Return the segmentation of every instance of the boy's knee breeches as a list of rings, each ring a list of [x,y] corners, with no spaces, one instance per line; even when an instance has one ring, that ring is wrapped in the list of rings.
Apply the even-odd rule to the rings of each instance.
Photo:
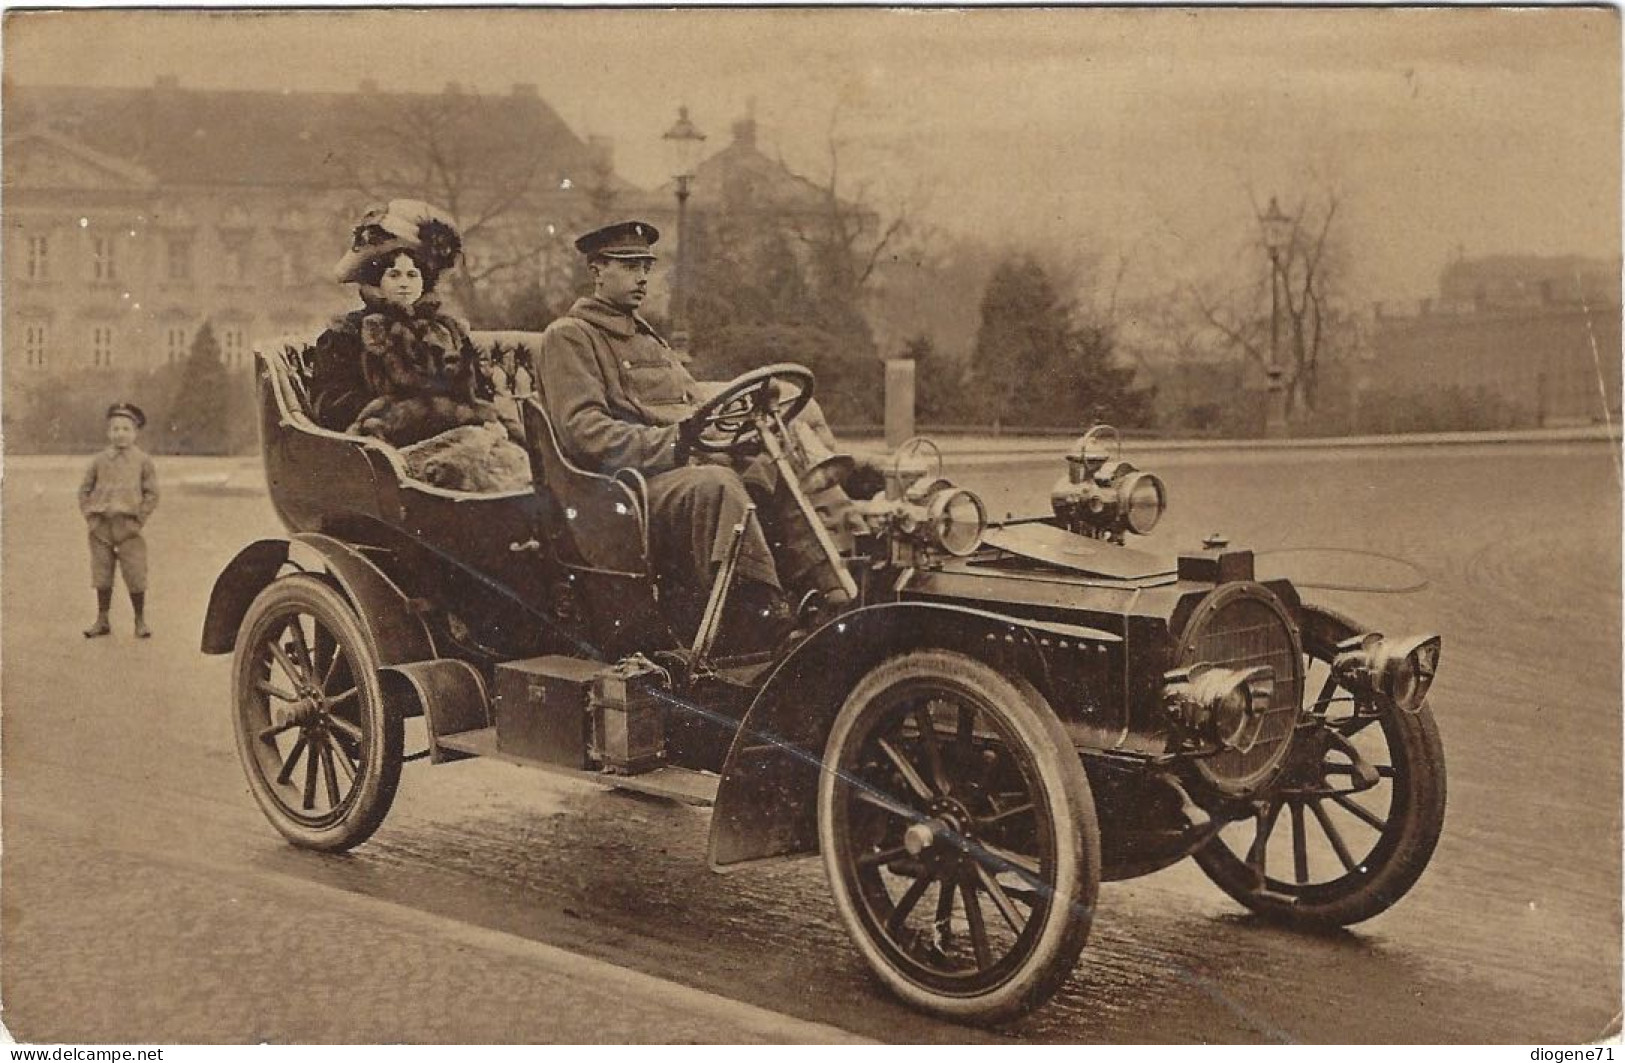
[[[147,586],[147,550],[140,523],[134,516],[101,514],[90,517],[88,532],[93,588],[100,590],[112,589],[115,565],[122,571],[126,588],[133,593],[144,593]]]

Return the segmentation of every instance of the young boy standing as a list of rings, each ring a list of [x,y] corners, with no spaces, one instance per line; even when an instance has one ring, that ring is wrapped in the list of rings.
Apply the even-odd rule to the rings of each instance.
[[[82,632],[87,639],[110,634],[109,615],[116,563],[121,570],[133,606],[136,637],[145,639],[152,635],[144,620],[144,602],[147,583],[147,552],[141,529],[158,505],[159,495],[155,467],[150,457],[136,445],[136,437],[145,424],[144,411],[131,403],[114,403],[106,413],[109,447],[93,459],[79,488],[79,505],[88,525],[92,577],[99,609],[95,623]]]

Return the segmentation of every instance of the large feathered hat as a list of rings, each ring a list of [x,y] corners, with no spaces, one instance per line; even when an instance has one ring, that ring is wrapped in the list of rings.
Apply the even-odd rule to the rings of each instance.
[[[462,250],[462,240],[455,222],[450,216],[423,201],[411,199],[394,199],[383,205],[369,209],[352,231],[352,246],[335,267],[336,278],[341,283],[357,281],[357,270],[368,262],[403,251],[415,251],[425,256],[423,264],[439,273],[454,265]]]

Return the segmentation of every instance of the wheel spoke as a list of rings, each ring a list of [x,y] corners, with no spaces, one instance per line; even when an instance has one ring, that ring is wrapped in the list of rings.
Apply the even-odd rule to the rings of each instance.
[[[335,639],[325,626],[318,622],[315,627],[314,644],[313,673],[321,673],[323,677],[323,686],[325,687],[327,679],[331,678],[330,674],[338,647]]]
[[[320,747],[317,743],[310,743],[306,756],[306,769],[304,785],[302,806],[304,810],[309,811],[314,808],[318,771],[319,767],[318,763]]]
[[[915,768],[888,739],[877,739],[877,745],[886,755],[911,789],[920,797],[928,800],[935,795]]]
[[[935,928],[936,942],[939,948],[944,948],[951,935],[951,922],[956,888],[953,881],[944,878],[939,881],[938,896],[935,917]]]
[[[977,900],[975,887],[970,882],[965,882],[960,884],[963,897],[978,969],[986,969],[994,965],[988,935],[979,901]]]
[[[1380,833],[1384,831],[1388,822],[1342,793],[1333,793],[1328,795],[1332,801],[1352,814]]]
[[[358,762],[352,758],[335,736],[331,736],[331,747],[335,757],[335,763],[342,768],[348,784],[353,786],[356,781],[359,769]]]
[[[1328,763],[1322,766],[1322,774],[1328,776],[1336,775],[1357,777],[1356,765],[1350,764]],[[1395,778],[1395,770],[1390,764],[1370,765],[1371,770],[1380,778]]]
[[[905,847],[900,846],[890,849],[870,851],[859,855],[856,860],[857,867],[864,868],[887,864],[904,857],[908,855]]]
[[[887,921],[887,931],[895,936],[899,934],[915,906],[935,879],[935,871],[926,871],[916,878],[898,901]]]
[[[290,782],[294,767],[300,756],[307,748],[309,744],[308,735],[302,732],[282,765],[276,780],[280,784],[286,784]]]
[[[1308,883],[1308,855],[1302,802],[1293,801],[1290,805],[1295,882],[1300,885]]]
[[[326,718],[329,724],[343,733],[359,745],[363,739],[362,728],[341,716],[330,714]]]
[[[1318,697],[1310,707],[1310,711],[1322,711],[1332,703],[1338,686],[1335,676],[1329,674],[1320,691]]]
[[[269,652],[290,680],[298,687],[306,677],[301,675],[296,664],[290,658],[286,651],[276,640],[272,639],[267,644]]]
[[[283,691],[267,679],[260,679],[255,682],[255,689],[262,693],[286,702],[295,702],[300,699],[296,695]]]
[[[358,687],[352,687],[335,696],[326,699],[324,707],[326,711],[331,712],[341,704],[356,696],[358,692]]]
[[[1035,909],[1043,897],[1038,891],[1021,887],[1003,886],[1005,894],[1013,900],[1022,903],[1030,909]]]
[[[985,867],[978,863],[976,867],[977,876],[981,881],[989,896],[1012,931],[1019,935],[1023,928],[1023,923],[1004,887]]]
[[[916,725],[921,730],[921,740],[925,749],[927,765],[936,794],[947,794],[950,789],[943,763],[939,740],[929,702],[916,710],[913,715]]]
[[[299,662],[304,668],[306,675],[314,677],[316,670],[310,644],[305,635],[302,616],[295,616],[288,625],[293,633],[295,641],[294,646]]]
[[[1020,805],[999,811],[990,816],[980,818],[976,821],[978,826],[986,826],[999,823],[1015,817],[1035,811],[1036,806],[1031,800]]]
[[[1252,869],[1261,883],[1265,876],[1267,843],[1277,821],[1281,806],[1280,801],[1271,801],[1265,809],[1260,811],[1256,817],[1257,827],[1254,840],[1246,858],[1247,866]]]
[[[1034,884],[1043,885],[1043,879],[1040,867],[1032,858],[992,844],[982,843],[970,843],[971,855],[982,863],[982,854],[976,852],[977,847],[995,859],[995,864],[1002,862],[1003,866],[996,866],[995,872],[1009,870],[1020,874]]]
[[[1309,806],[1346,871],[1352,872],[1356,870],[1356,865],[1340,834],[1318,800]]]
[[[335,762],[335,754],[331,738],[327,738],[321,748],[326,786],[330,808],[336,809],[340,803],[340,793]]]
[[[260,741],[268,741],[280,734],[298,725],[297,721],[291,719],[285,722],[269,726],[258,732],[257,737]]]
[[[343,647],[335,642],[332,656],[327,665],[321,684],[324,691],[328,688],[336,675],[340,664],[345,658]]]

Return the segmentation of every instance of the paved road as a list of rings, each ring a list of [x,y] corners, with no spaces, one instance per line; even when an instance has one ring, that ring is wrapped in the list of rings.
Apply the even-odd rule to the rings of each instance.
[[[170,494],[153,527],[155,640],[129,640],[127,613],[115,613],[119,637],[88,644],[76,634],[90,608],[71,472],[49,462],[9,462],[4,487],[4,909],[4,1021],[26,1040],[376,1041],[822,1039],[837,1033],[910,1041],[1580,1041],[1618,1027],[1620,957],[1619,482],[1608,448],[1550,446],[1482,451],[1158,455],[1175,507],[1155,541],[1171,548],[1217,528],[1264,551],[1325,545],[1407,557],[1428,571],[1428,589],[1406,596],[1322,592],[1319,597],[1389,628],[1438,627],[1449,640],[1435,699],[1450,762],[1450,815],[1437,858],[1415,892],[1390,913],[1349,933],[1306,937],[1246,918],[1190,865],[1104,889],[1094,937],[1077,972],[1048,1009],[1006,1030],[974,1032],[922,1018],[880,997],[837,923],[816,861],[716,877],[703,866],[708,813],[564,782],[492,762],[408,766],[394,813],[373,842],[344,857],[318,857],[285,847],[253,809],[235,760],[225,706],[227,662],[196,654],[197,633],[211,578],[243,541],[277,529],[262,497]],[[1410,574],[1392,562],[1290,551],[1259,560],[1318,582],[1398,584]],[[968,471],[996,512],[1040,505],[1055,469],[1025,464]],[[174,461],[162,466],[169,480],[219,467]]]

